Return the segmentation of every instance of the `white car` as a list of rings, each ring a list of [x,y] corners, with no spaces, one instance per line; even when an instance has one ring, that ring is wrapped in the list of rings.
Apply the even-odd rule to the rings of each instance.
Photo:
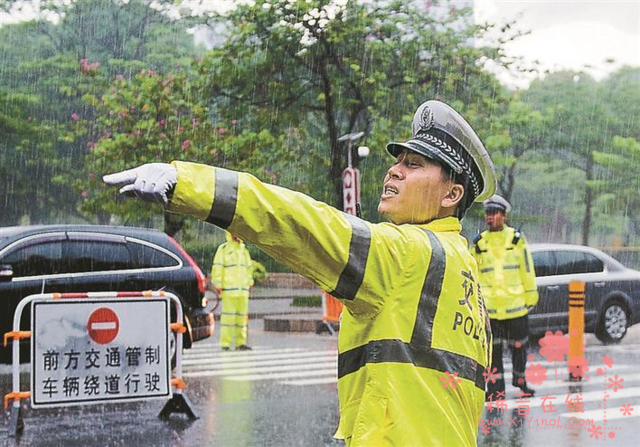
[[[585,333],[595,333],[597,338],[605,344],[612,344],[620,342],[627,332],[627,328],[640,322],[640,272],[626,267],[615,259],[599,250],[587,246],[551,244],[530,244],[533,258],[539,295],[539,303],[529,314],[530,331],[532,335],[543,335],[547,330],[568,332],[568,283],[573,280],[585,281],[586,285],[585,318]]]

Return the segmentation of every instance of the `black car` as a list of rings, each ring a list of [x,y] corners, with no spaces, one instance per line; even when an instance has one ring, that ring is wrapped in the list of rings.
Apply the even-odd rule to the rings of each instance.
[[[539,294],[539,304],[528,314],[531,334],[540,336],[549,330],[567,333],[568,325],[568,283],[574,280],[585,282],[586,289],[585,312],[585,333],[594,333],[599,340],[605,344],[612,344],[620,342],[627,332],[627,328],[640,322],[640,272],[628,268],[610,256],[597,249],[585,246],[554,244],[532,244],[531,249]]]
[[[187,330],[184,339],[184,348],[190,348],[193,342],[209,337],[213,331],[213,315],[205,310],[205,277],[196,263],[176,241],[164,233],[156,230],[129,227],[78,225],[49,225],[45,226],[10,227],[0,228],[0,329],[3,334],[12,330],[14,312],[21,299],[33,294],[56,292],[136,291],[161,289],[174,294],[181,299]],[[26,308],[22,313],[21,330],[28,330],[30,326],[30,309]],[[7,363],[11,361],[11,348],[4,346],[0,352],[0,362]],[[24,340],[26,349],[29,340]]]

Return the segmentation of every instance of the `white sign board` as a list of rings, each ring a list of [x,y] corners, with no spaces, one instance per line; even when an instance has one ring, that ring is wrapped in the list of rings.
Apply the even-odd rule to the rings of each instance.
[[[109,401],[127,401],[171,396],[169,339],[170,307],[168,298],[100,299],[83,299],[51,300],[35,300],[32,305],[31,370],[31,404],[33,408],[94,403]]]

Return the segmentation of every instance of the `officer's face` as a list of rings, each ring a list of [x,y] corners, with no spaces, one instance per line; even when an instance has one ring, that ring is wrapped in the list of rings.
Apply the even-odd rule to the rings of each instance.
[[[411,152],[403,152],[397,158],[396,162],[388,171],[384,180],[383,189],[378,208],[379,213],[396,224],[413,223],[424,223],[440,216],[442,200],[448,193],[452,183],[440,165],[419,154]]]
[[[486,211],[485,214],[485,221],[488,227],[492,231],[497,231],[502,230],[505,222],[506,216],[504,212],[498,211]]]

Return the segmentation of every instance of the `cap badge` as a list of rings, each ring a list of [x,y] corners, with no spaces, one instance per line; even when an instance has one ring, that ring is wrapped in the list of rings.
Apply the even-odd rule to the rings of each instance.
[[[433,113],[429,107],[425,106],[421,112],[419,128],[418,132],[424,132],[428,130],[433,127],[434,121],[434,117]]]

